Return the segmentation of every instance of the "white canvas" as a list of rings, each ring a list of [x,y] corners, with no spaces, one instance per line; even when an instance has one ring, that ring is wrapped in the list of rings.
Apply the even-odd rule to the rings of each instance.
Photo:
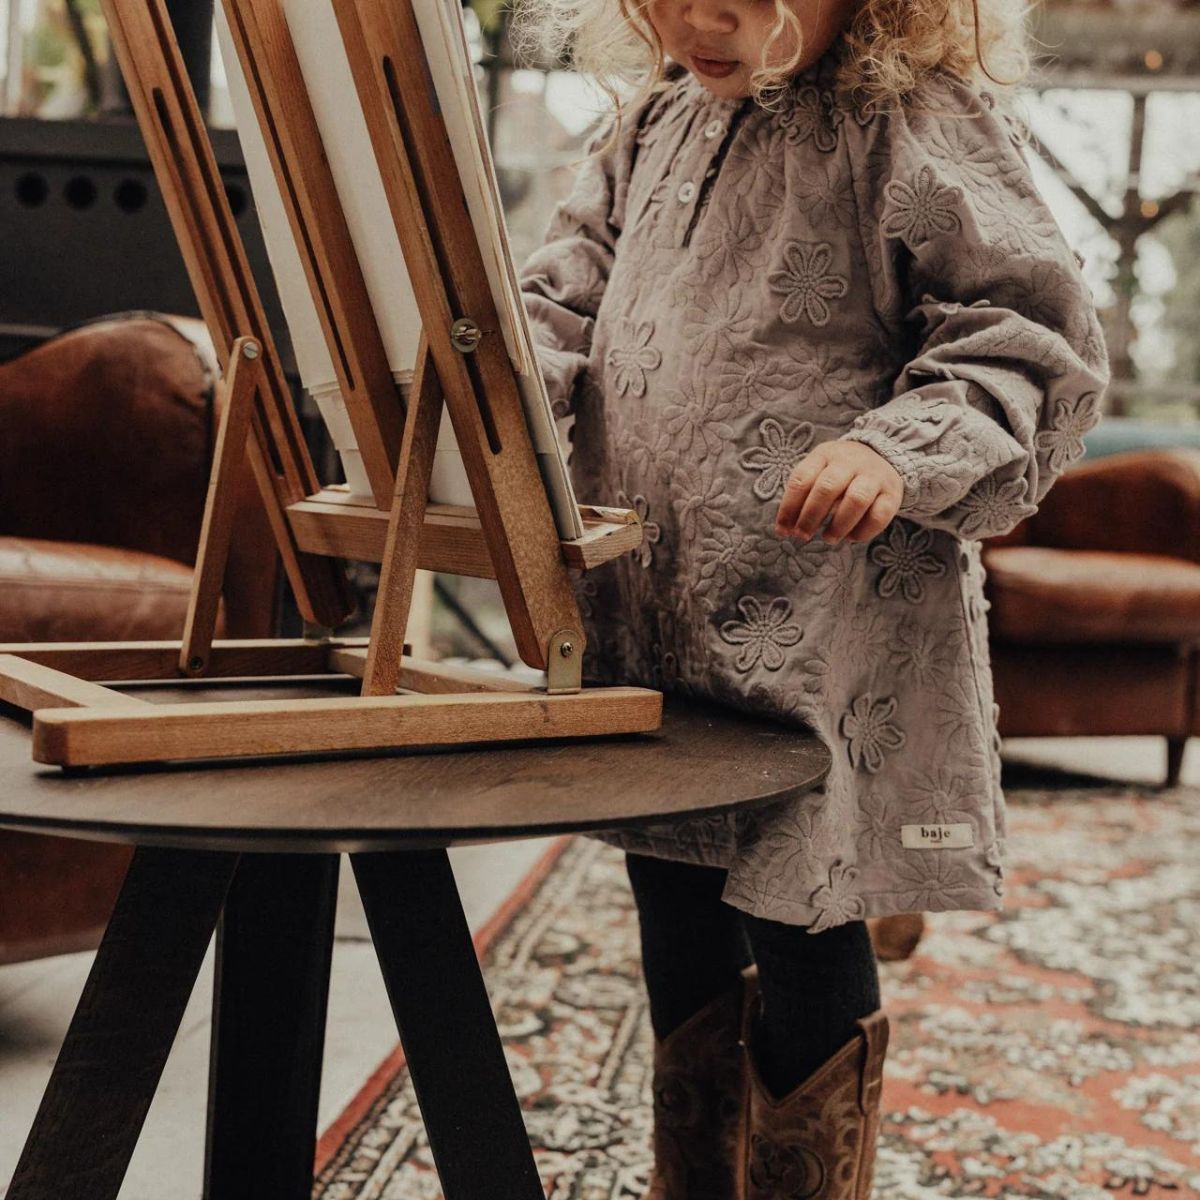
[[[494,170],[484,128],[458,0],[415,0],[415,11],[509,356],[514,368],[533,445],[561,537],[582,535],[576,502],[517,283]],[[281,0],[283,8],[394,377],[407,386],[412,378],[422,324],[333,9],[329,0]],[[262,229],[304,386],[315,399],[341,460],[353,495],[369,504],[371,494],[302,265],[221,5],[217,5],[217,31],[238,129]],[[473,504],[448,417],[443,415],[429,497],[435,503]]]

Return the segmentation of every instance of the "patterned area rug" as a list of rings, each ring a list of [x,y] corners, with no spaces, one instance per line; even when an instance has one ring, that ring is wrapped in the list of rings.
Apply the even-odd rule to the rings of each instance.
[[[1067,1200],[1111,1200],[1115,1197],[1200,1197],[1200,853],[1200,791],[1143,789],[1005,764],[1011,842],[1004,913],[934,913],[913,959],[879,966],[891,1029],[874,1200],[931,1200],[935,1197],[1031,1197]],[[640,974],[637,922],[620,851],[589,838],[573,838],[494,937],[483,955],[485,977],[549,1200],[613,1200],[642,1197],[648,1179],[652,1037]],[[384,1066],[325,1147],[316,1195],[321,1200],[430,1200],[441,1195],[408,1076],[398,1058]]]

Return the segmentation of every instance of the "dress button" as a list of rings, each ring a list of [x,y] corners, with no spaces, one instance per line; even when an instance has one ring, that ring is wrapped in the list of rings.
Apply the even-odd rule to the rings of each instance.
[[[677,192],[678,200],[684,204],[691,200],[695,192],[695,183],[689,180],[681,184]]]
[[[717,137],[724,131],[724,127],[721,121],[712,119],[704,129],[704,136],[709,139]]]

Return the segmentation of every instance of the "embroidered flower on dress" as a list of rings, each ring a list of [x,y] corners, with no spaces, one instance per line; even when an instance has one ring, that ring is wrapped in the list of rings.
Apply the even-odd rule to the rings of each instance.
[[[815,657],[807,660],[802,664],[801,687],[806,695],[823,699],[830,681],[836,677],[829,660],[830,655],[827,648],[822,648]]]
[[[890,661],[916,686],[922,688],[933,688],[941,685],[951,664],[944,655],[943,642],[936,631],[925,623],[905,620],[893,632],[890,654]]]
[[[929,549],[933,539],[932,531],[904,521],[893,521],[884,533],[885,541],[878,538],[873,540],[868,551],[868,557],[871,562],[883,568],[876,580],[876,590],[881,597],[889,599],[900,588],[905,600],[911,603],[920,603],[925,597],[924,575],[940,577],[946,574],[946,563]]]
[[[1060,398],[1055,401],[1052,428],[1036,433],[1034,441],[1037,448],[1049,452],[1048,464],[1051,471],[1059,472],[1084,454],[1083,434],[1090,430],[1100,420],[1097,408],[1097,392],[1088,392],[1074,399]]]
[[[897,709],[897,697],[891,696],[873,700],[872,693],[868,692],[855,698],[842,716],[839,727],[840,732],[848,741],[848,749],[851,762],[856,767],[861,763],[872,773],[879,771],[883,765],[885,751],[895,751],[905,744],[906,735],[900,727],[888,720]]]
[[[717,527],[709,536],[702,539],[697,557],[696,587],[705,592],[728,587],[737,588],[755,571],[756,562],[753,552],[753,540],[739,529]]]
[[[897,801],[887,793],[873,790],[861,797],[855,820],[855,845],[861,860],[886,859],[899,835],[897,831],[900,823]]]
[[[823,171],[816,170],[798,176],[794,186],[795,201],[799,208],[808,215],[814,226],[833,226],[843,229],[849,229],[853,227],[857,211],[850,175],[836,164]]]
[[[645,496],[638,494],[631,499],[625,491],[621,490],[617,495],[618,506],[634,510],[642,523],[643,539],[640,545],[629,551],[630,555],[640,562],[641,567],[648,567],[652,560],[653,547],[661,540],[661,527],[649,519],[649,503]]]
[[[697,459],[718,455],[721,449],[733,435],[733,429],[723,418],[732,415],[733,406],[722,399],[721,393],[706,380],[699,380],[697,387],[674,392],[663,409],[662,432],[655,449],[660,455],[672,451],[688,454]]]
[[[811,139],[819,151],[828,152],[836,149],[838,137],[838,127],[844,118],[844,112],[834,106],[830,93],[820,91],[812,85],[807,85],[795,90],[793,104],[779,116],[779,124],[784,128],[787,140],[795,145]]]
[[[768,281],[773,291],[783,294],[785,298],[780,308],[780,319],[791,324],[804,315],[813,325],[824,326],[832,313],[826,300],[844,297],[848,289],[847,278],[830,272],[833,252],[829,242],[807,243],[791,240],[783,250],[784,268],[769,275]]]
[[[865,904],[863,898],[855,893],[853,885],[859,873],[857,867],[844,864],[840,858],[830,867],[829,882],[818,887],[811,895],[810,902],[817,908],[819,916],[809,929],[810,934],[818,933],[826,928],[852,920],[857,920],[865,917]]]
[[[662,352],[649,344],[654,328],[653,321],[640,322],[636,326],[628,319],[622,319],[622,331],[631,339],[622,345],[610,347],[605,361],[616,368],[613,384],[618,393],[624,395],[631,390],[635,396],[642,397],[646,391],[646,372],[657,368],[662,362]]]
[[[704,470],[695,464],[691,470],[681,470],[671,482],[671,504],[676,513],[683,549],[689,554],[694,553],[698,541],[710,535],[715,528],[733,525],[731,512],[732,498],[725,488],[724,479],[710,469]]]
[[[745,620],[730,620],[723,623],[719,630],[722,640],[731,645],[743,647],[736,660],[737,669],[747,673],[760,661],[769,670],[779,670],[786,661],[785,649],[795,645],[802,639],[803,632],[800,626],[789,621],[792,611],[791,601],[785,597],[774,597],[765,609],[756,597],[747,595],[740,598],[737,605]]]
[[[929,911],[953,907],[956,894],[970,892],[975,885],[963,868],[961,861],[924,849],[911,851],[912,856],[896,860],[892,866],[899,885],[893,893],[898,896],[906,911]]]
[[[883,232],[890,237],[899,237],[910,247],[920,246],[936,234],[949,234],[961,228],[961,221],[955,206],[963,197],[962,188],[939,183],[932,167],[925,163],[918,172],[913,186],[902,180],[892,180],[883,188],[887,199],[882,224]]]
[[[767,501],[782,494],[787,479],[793,467],[807,451],[813,440],[814,428],[810,422],[804,422],[787,431],[773,418],[767,418],[759,425],[759,434],[762,444],[743,451],[738,460],[742,467],[760,472],[752,490],[759,499]]]
[[[753,335],[760,316],[752,289],[733,287],[716,288],[697,265],[684,274],[672,291],[674,302],[684,309],[683,333],[687,351],[704,366],[727,357],[737,349],[742,348]]]
[[[694,251],[696,257],[713,279],[748,281],[761,266],[759,253],[762,249],[765,241],[762,225],[751,211],[744,207],[739,206],[726,214],[725,219],[710,226],[704,237],[697,241]]]
[[[991,536],[995,531],[1006,531],[1009,525],[1037,512],[1037,506],[1022,502],[1028,487],[1027,481],[1024,477],[999,483],[993,475],[983,479],[962,498],[958,507],[967,514],[959,523],[959,531],[963,537],[971,538]]]
[[[730,407],[727,415],[770,404],[788,389],[791,373],[785,366],[757,348],[743,349],[736,350],[720,363],[716,371],[716,385],[721,397]]]
[[[914,797],[914,812],[923,822],[948,824],[961,823],[974,824],[971,813],[972,803],[961,778],[951,768],[937,765],[928,770],[910,773],[905,780]]]
[[[814,577],[818,570],[817,552],[813,551],[811,543],[799,543],[790,537],[779,537],[772,533],[757,538],[754,553],[757,564],[767,577],[780,582],[787,580],[793,583],[801,583]]]

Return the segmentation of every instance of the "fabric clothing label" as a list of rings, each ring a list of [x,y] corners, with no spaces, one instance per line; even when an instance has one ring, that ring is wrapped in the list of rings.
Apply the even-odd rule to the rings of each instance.
[[[906,824],[901,826],[902,844],[905,848],[958,848],[974,846],[974,827],[968,823],[956,823],[954,824]]]

